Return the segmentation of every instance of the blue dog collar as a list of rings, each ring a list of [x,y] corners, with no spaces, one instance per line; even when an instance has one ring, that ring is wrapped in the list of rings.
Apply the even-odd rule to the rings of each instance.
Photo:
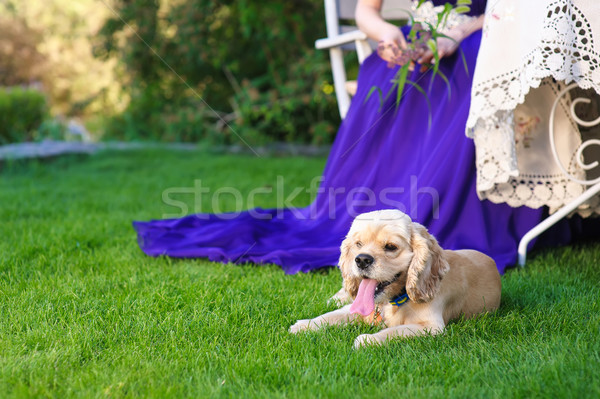
[[[407,292],[404,293],[399,295],[393,299],[389,302],[391,305],[399,307],[403,305],[410,300],[409,299]]]

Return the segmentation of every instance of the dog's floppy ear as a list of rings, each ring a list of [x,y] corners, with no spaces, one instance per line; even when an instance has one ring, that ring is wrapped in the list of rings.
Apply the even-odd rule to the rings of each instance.
[[[410,244],[414,254],[408,269],[406,287],[407,292],[410,298],[415,302],[427,302],[431,301],[439,289],[440,283],[443,277],[448,271],[450,267],[444,256],[443,251],[434,237],[430,235],[424,227],[417,223],[413,223]]]
[[[360,284],[360,278],[354,277],[351,273],[351,269],[355,259],[351,255],[351,251],[352,241],[349,236],[344,239],[341,245],[340,250],[340,257],[338,262],[341,272],[343,279],[343,286],[347,293],[353,297],[351,298],[355,298],[358,292],[358,288]]]

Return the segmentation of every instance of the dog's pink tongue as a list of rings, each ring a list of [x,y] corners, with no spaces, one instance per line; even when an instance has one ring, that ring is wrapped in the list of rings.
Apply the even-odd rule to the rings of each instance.
[[[371,314],[375,309],[374,298],[375,292],[378,282],[372,279],[363,279],[360,284],[356,298],[352,304],[350,308],[350,313],[358,313],[363,316],[367,316]]]

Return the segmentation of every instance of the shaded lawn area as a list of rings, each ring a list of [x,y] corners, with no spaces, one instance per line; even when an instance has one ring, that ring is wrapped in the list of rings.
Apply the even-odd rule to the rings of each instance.
[[[394,341],[387,347],[352,351],[354,337],[373,329],[357,325],[292,336],[286,330],[297,319],[311,317],[332,309],[325,301],[340,287],[341,278],[335,269],[287,277],[277,266],[225,265],[199,260],[177,260],[145,257],[138,248],[130,220],[157,218],[174,210],[163,203],[160,194],[169,187],[192,187],[196,178],[208,187],[235,186],[245,193],[256,187],[276,186],[277,175],[285,176],[286,192],[306,185],[323,170],[325,159],[239,157],[161,150],[133,152],[107,152],[89,157],[67,157],[44,162],[34,161],[3,165],[0,176],[0,391],[3,397],[266,397],[600,397],[600,331],[599,244],[588,244],[539,252],[524,270],[511,270],[503,278],[503,303],[498,313],[451,324],[443,336]],[[268,207],[276,205],[275,197],[257,196],[257,206]],[[296,205],[309,204],[311,195],[304,193],[295,200]],[[224,198],[223,209],[233,206]],[[180,197],[192,206],[193,198]]]

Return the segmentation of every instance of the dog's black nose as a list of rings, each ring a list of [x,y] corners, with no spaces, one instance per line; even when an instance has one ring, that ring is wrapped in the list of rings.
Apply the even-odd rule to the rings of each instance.
[[[355,261],[357,265],[360,269],[366,269],[371,266],[374,261],[374,259],[371,255],[365,254],[358,254],[360,255],[356,256]]]

